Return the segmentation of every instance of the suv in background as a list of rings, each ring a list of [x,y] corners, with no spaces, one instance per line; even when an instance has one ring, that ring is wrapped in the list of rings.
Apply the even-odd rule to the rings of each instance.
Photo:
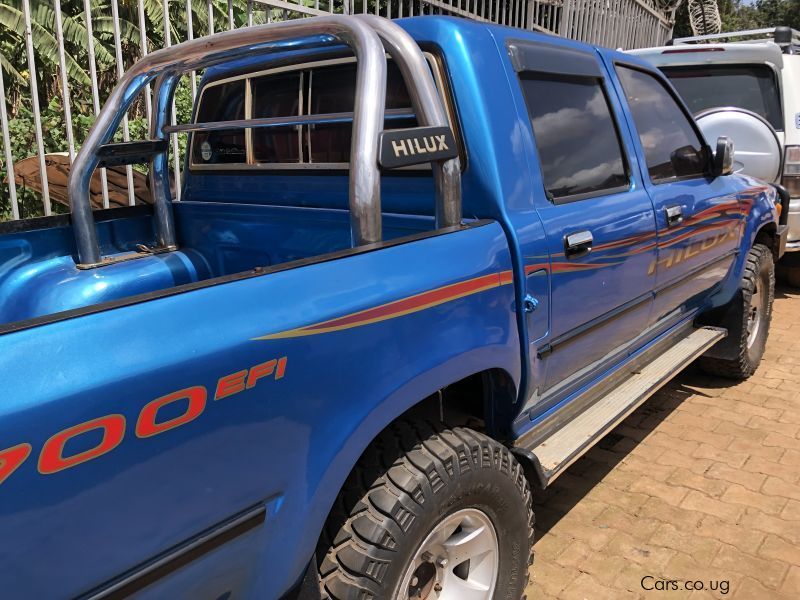
[[[669,78],[695,116],[716,107],[735,107],[756,113],[772,126],[782,147],[782,171],[778,181],[790,192],[787,252],[778,268],[793,286],[800,286],[800,33],[786,26],[762,29],[674,39],[668,46],[633,50],[629,52],[651,61]]]

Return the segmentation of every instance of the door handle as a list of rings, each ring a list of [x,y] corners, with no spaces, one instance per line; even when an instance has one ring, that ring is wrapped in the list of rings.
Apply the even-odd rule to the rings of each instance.
[[[565,254],[567,258],[577,258],[585,255],[592,251],[593,237],[591,231],[580,231],[571,234],[567,234],[564,239]]]
[[[674,205],[672,206],[668,206],[664,209],[668,226],[673,226],[682,223],[683,219],[683,213],[681,205]]]

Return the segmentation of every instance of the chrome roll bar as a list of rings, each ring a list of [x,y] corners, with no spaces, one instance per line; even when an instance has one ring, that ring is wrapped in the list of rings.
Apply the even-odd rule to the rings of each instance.
[[[107,264],[100,252],[89,195],[91,175],[100,162],[98,155],[100,148],[111,141],[123,116],[144,87],[154,81],[155,105],[149,134],[152,141],[167,140],[170,132],[169,116],[176,87],[181,75],[249,55],[318,47],[339,43],[347,44],[356,56],[357,68],[349,182],[349,204],[353,245],[362,245],[380,241],[382,237],[378,140],[384,121],[384,103],[374,99],[386,97],[386,60],[384,49],[392,55],[401,70],[421,125],[447,125],[447,119],[427,64],[418,46],[404,30],[382,18],[331,15],[233,30],[189,41],[151,53],[128,70],[111,93],[73,164],[68,181],[68,190],[80,268],[90,268]],[[150,161],[150,181],[154,202],[157,252],[176,249],[176,242],[169,180],[168,145],[164,143]],[[436,216],[437,227],[456,225],[460,222],[460,167],[457,158],[433,165],[437,193]]]
[[[426,60],[417,44],[409,34],[394,22],[378,16],[362,14],[356,17],[367,23],[377,32],[383,43],[387,52],[398,65],[409,92],[419,125],[449,127],[448,119]],[[432,163],[436,192],[436,228],[460,225],[461,220],[461,167],[458,157],[440,163],[436,162]]]

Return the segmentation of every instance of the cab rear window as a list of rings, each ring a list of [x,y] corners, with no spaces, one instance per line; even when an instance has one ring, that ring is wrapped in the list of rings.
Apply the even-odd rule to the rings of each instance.
[[[210,164],[234,164],[246,161],[244,130],[197,132],[193,138],[192,162]],[[209,87],[203,92],[202,101],[198,107],[196,122],[203,123],[245,119],[245,80],[238,80],[222,85]]]
[[[346,59],[312,65],[306,68],[260,73],[231,80],[211,83],[205,86],[197,110],[197,122],[215,122],[242,119],[286,118],[337,113],[353,113],[356,77],[356,62]],[[346,167],[350,157],[352,118],[350,114],[343,122],[283,125],[278,127],[256,127],[225,131],[197,132],[193,134],[191,158],[193,168],[260,166],[284,167],[313,164],[320,166]],[[417,123],[405,84],[397,66],[388,61],[385,129],[415,127]]]
[[[777,130],[783,130],[783,123],[779,91],[775,75],[772,69],[765,65],[731,65],[723,66],[704,65],[698,66],[664,67],[662,70],[678,91],[694,115],[706,109],[731,106],[752,111],[766,119]]]

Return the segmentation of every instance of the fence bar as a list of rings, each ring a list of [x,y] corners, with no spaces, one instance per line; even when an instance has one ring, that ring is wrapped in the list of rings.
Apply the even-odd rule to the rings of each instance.
[[[59,62],[61,88],[62,94],[62,106],[64,115],[69,157],[71,163],[74,158],[75,152],[69,87],[65,56],[63,32],[61,4],[60,0],[54,0],[55,20]]]
[[[328,15],[329,13],[323,10],[319,10],[299,4],[295,4],[284,0],[253,0],[257,2],[264,4],[269,8],[280,8],[285,10],[283,11],[289,10],[293,12],[301,13],[305,15],[316,16]],[[362,5],[365,12],[367,9],[367,0],[364,1]]]
[[[84,8],[85,24],[87,35],[87,49],[89,60],[94,115],[97,116],[100,111],[98,84],[94,45],[94,40],[91,19],[91,5],[90,0],[84,0]],[[103,207],[108,209],[109,205],[108,188],[106,171],[103,167],[101,170],[101,180]]]
[[[32,103],[34,116],[35,132],[38,154],[45,215],[51,215],[51,207],[44,149],[37,83],[35,59],[32,39],[30,9],[30,0],[23,0],[23,5],[25,32],[25,37]]]
[[[180,200],[181,179],[179,152],[179,146],[177,134],[172,135],[173,166],[175,189],[175,199]],[[165,48],[171,47],[171,37],[168,8],[168,0],[162,0],[164,19],[164,42]],[[170,121],[172,125],[176,125],[176,115],[174,97],[171,99]],[[167,192],[169,192],[169,186],[167,186]]]
[[[187,33],[187,40],[194,40],[192,3],[191,0],[186,0]],[[196,98],[196,71],[190,71],[191,95],[193,103]],[[248,0],[248,26],[252,18],[251,10],[252,6],[251,4],[252,0]]]
[[[6,108],[6,99],[2,68],[0,66],[0,125],[2,128],[2,134],[10,198],[11,202],[12,217],[15,221],[20,218],[16,187],[13,159],[9,134],[8,118]]]
[[[657,0],[387,0],[383,9],[380,0],[360,0],[360,6],[353,0],[225,0],[206,0],[207,22],[198,25],[198,32],[194,31],[194,0],[184,0],[186,20],[179,26],[186,29],[186,38],[190,40],[201,34],[213,34],[215,30],[233,29],[239,24],[251,26],[258,22],[330,14],[335,11],[346,14],[363,13],[384,14],[392,18],[418,14],[439,14],[456,15],[474,20],[508,24],[522,29],[543,31],[608,46],[626,48],[662,44],[669,38],[675,10],[661,9],[662,3]],[[45,150],[67,150],[71,161],[75,158],[76,145],[84,135],[73,120],[78,104],[67,67],[69,58],[66,49],[70,14],[64,15],[63,0],[53,0],[55,23],[54,31],[59,73],[55,94],[62,94],[63,125],[66,135],[63,148],[48,148],[39,103],[51,99],[38,96],[35,48],[31,32],[36,16],[31,7],[32,0],[21,0],[24,15],[27,62],[31,82],[30,95],[25,89],[22,102],[33,109],[39,169],[42,179],[42,200],[45,214],[52,212],[50,194],[54,189],[48,180]],[[98,115],[101,102],[98,79],[106,79],[98,74],[96,48],[92,18],[113,18],[107,34],[110,39],[112,26],[117,78],[125,71],[122,22],[119,13],[129,7],[132,22],[138,19],[140,56],[146,56],[152,48],[148,47],[147,32],[148,23],[144,0],[126,0],[120,9],[120,0],[111,0],[109,8],[103,9],[91,0],[83,0],[82,8],[87,34],[88,69],[90,76],[93,112]],[[22,197],[18,195],[13,176],[12,153],[9,144],[5,142],[9,176],[10,212],[18,219]],[[164,17],[164,46],[171,46],[171,24],[180,17],[176,11],[175,0],[161,0]],[[177,200],[180,194],[181,166],[178,137],[174,136],[170,139]],[[4,105],[5,120],[4,139],[10,137],[9,120],[14,117],[17,103],[15,98],[13,105]],[[145,89],[144,108],[149,121],[153,118],[152,87],[149,83]],[[109,207],[109,194],[106,170],[101,168],[102,198],[104,207]],[[128,202],[136,201],[132,167],[126,166],[128,177]],[[127,113],[121,125],[123,139],[129,139],[131,122]],[[192,99],[197,95],[197,71],[189,73]],[[177,118],[174,107],[169,122],[174,124]],[[201,0],[198,8],[201,14],[203,4]],[[264,15],[253,13],[264,9]]]
[[[145,16],[143,0],[138,0],[137,5],[138,19],[140,38],[140,49],[142,57],[146,56],[148,53],[148,46],[147,41]],[[149,122],[152,116],[152,104],[151,97],[150,86],[148,83],[145,87],[145,104],[147,120]]]
[[[115,53],[115,57],[117,73],[117,79],[121,78],[124,71],[119,25],[119,19],[118,0],[111,0]],[[135,199],[133,175],[133,169],[131,165],[126,165],[126,171],[128,191],[128,201],[131,206],[135,205]],[[123,116],[122,126],[123,128],[123,141],[127,143],[130,139],[128,117],[127,112]]]

